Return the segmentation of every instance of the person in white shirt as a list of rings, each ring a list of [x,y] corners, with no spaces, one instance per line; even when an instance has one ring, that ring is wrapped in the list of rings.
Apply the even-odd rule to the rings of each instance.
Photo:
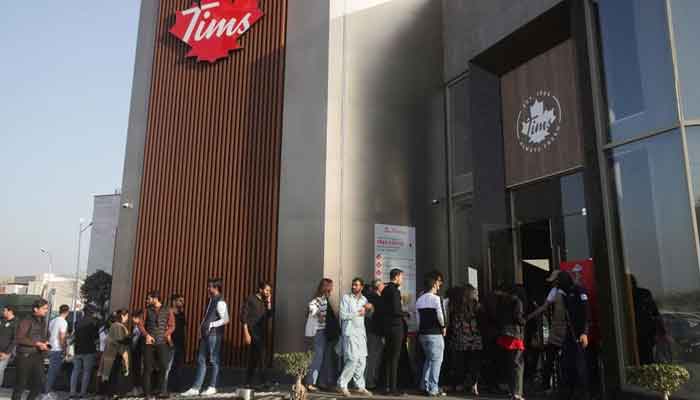
[[[350,397],[348,386],[350,380],[354,380],[359,395],[373,396],[365,387],[365,380],[364,375],[366,366],[367,350],[367,339],[365,325],[365,315],[372,311],[372,306],[362,294],[364,283],[361,278],[354,278],[352,282],[352,292],[343,296],[340,307],[340,316],[342,336],[342,343],[344,367],[338,380],[338,386],[342,394],[346,397]]]
[[[50,394],[50,397],[54,397],[51,393],[52,389],[65,357],[65,353],[67,341],[67,334],[68,326],[67,319],[70,309],[68,305],[61,305],[59,308],[59,315],[50,322],[49,327],[49,344],[50,348],[49,357],[49,367],[47,375],[47,379],[45,393]]]
[[[445,345],[444,341],[444,337],[446,333],[445,317],[441,298],[437,294],[440,287],[440,282],[435,275],[426,277],[425,288],[425,293],[419,297],[416,303],[416,308],[417,312],[416,317],[419,329],[418,334],[419,341],[424,351],[425,357],[421,382],[421,388],[425,390],[429,396],[445,396],[439,386],[439,381]]]
[[[202,321],[200,325],[200,338],[197,365],[196,378],[194,383],[189,390],[183,393],[183,396],[191,396],[204,395],[209,396],[217,393],[216,387],[220,368],[220,350],[224,332],[224,328],[230,321],[226,302],[223,299],[221,293],[223,284],[221,279],[217,278],[213,278],[208,281],[207,289],[209,297],[209,301]],[[212,368],[210,380],[208,388],[200,393],[200,390],[203,386],[206,374],[207,362],[207,357],[211,361]]]

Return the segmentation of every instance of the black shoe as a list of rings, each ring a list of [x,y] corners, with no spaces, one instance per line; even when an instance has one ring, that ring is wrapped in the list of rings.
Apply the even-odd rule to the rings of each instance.
[[[169,393],[167,392],[161,392],[163,393],[159,393],[157,396],[158,399],[169,399],[170,397]]]

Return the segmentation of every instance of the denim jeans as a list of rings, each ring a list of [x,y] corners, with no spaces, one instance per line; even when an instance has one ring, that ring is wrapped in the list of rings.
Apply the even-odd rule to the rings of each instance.
[[[324,330],[318,330],[313,339],[313,357],[306,380],[307,385],[317,385],[324,358],[327,342]]]
[[[424,351],[425,359],[423,367],[422,382],[422,386],[429,394],[438,394],[440,391],[439,384],[441,365],[443,360],[445,344],[444,343],[444,339],[442,335],[420,335],[419,340]]]
[[[201,390],[206,375],[207,359],[208,357],[212,365],[212,371],[209,386],[210,387],[216,388],[220,366],[220,350],[222,338],[216,335],[200,338],[197,362],[196,378],[192,388],[197,390]]]
[[[166,376],[166,380],[169,384],[169,387],[176,392],[182,391],[183,385],[181,381],[182,379],[182,373],[184,361],[184,350],[182,347],[174,346],[171,352],[171,357],[167,369]]]
[[[2,387],[4,379],[4,376],[5,370],[10,361],[11,357],[8,357],[8,358],[4,360],[0,360],[0,387]]]
[[[65,355],[63,351],[50,351],[49,354],[49,365],[45,390],[45,393],[49,393],[53,388],[56,379],[61,369]]]
[[[70,390],[70,395],[77,395],[78,383],[79,378],[82,376],[80,390],[81,395],[86,395],[88,391],[93,369],[96,363],[97,355],[93,353],[94,354],[75,354],[73,361],[73,370],[71,375]]]

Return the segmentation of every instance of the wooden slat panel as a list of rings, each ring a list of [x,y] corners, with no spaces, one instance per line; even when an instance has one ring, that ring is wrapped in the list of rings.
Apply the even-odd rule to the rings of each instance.
[[[185,295],[188,318],[187,360],[191,362],[195,356],[198,323],[207,301],[205,288],[207,277],[219,276],[224,279],[224,295],[232,315],[232,322],[226,329],[222,358],[223,365],[242,366],[246,359],[238,315],[244,298],[253,292],[261,278],[274,283],[276,266],[278,198],[280,173],[281,132],[287,0],[261,0],[260,5],[266,16],[240,39],[244,49],[214,64],[200,63],[185,58],[187,46],[168,33],[176,10],[188,8],[192,0],[161,0],[156,38],[139,221],[131,298],[131,308],[142,308],[148,291],[157,288],[165,297],[177,292]]]

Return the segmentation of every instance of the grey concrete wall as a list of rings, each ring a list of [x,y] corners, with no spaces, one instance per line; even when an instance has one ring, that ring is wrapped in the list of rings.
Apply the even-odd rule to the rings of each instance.
[[[98,195],[94,197],[93,216],[92,220],[93,224],[91,231],[87,270],[88,276],[99,270],[112,274],[112,267],[117,226],[120,208],[120,194],[113,194],[111,195]]]
[[[432,0],[400,0],[376,2],[363,9],[354,2],[352,11],[344,0],[334,0],[331,6],[329,80],[327,182],[326,199],[324,273],[336,281],[336,296],[349,290],[351,279],[355,276],[370,278],[373,274],[374,224],[415,225],[417,232],[417,253],[419,272],[436,267],[447,270],[446,223],[444,206],[432,207],[431,200],[445,197],[444,168],[444,107],[442,83],[442,10]]]
[[[487,49],[517,29],[563,0],[532,0],[524,1],[502,0],[443,0],[444,30],[445,35],[444,72],[445,81],[451,80],[466,70],[469,62],[474,56]]]
[[[285,78],[279,220],[277,282],[276,287],[275,352],[297,351],[303,349],[303,335],[306,312],[305,306],[323,272],[323,262],[326,141],[326,108],[328,95],[327,76],[329,29],[329,10],[327,2],[314,0],[289,0]]]
[[[119,215],[119,222],[115,241],[113,269],[113,277],[111,307],[115,309],[129,306],[137,228],[146,134],[151,75],[155,37],[157,25],[156,21],[159,1],[142,1],[140,13],[138,40],[135,57],[135,63],[125,157],[121,197],[120,204],[129,203],[132,207],[122,209]]]

